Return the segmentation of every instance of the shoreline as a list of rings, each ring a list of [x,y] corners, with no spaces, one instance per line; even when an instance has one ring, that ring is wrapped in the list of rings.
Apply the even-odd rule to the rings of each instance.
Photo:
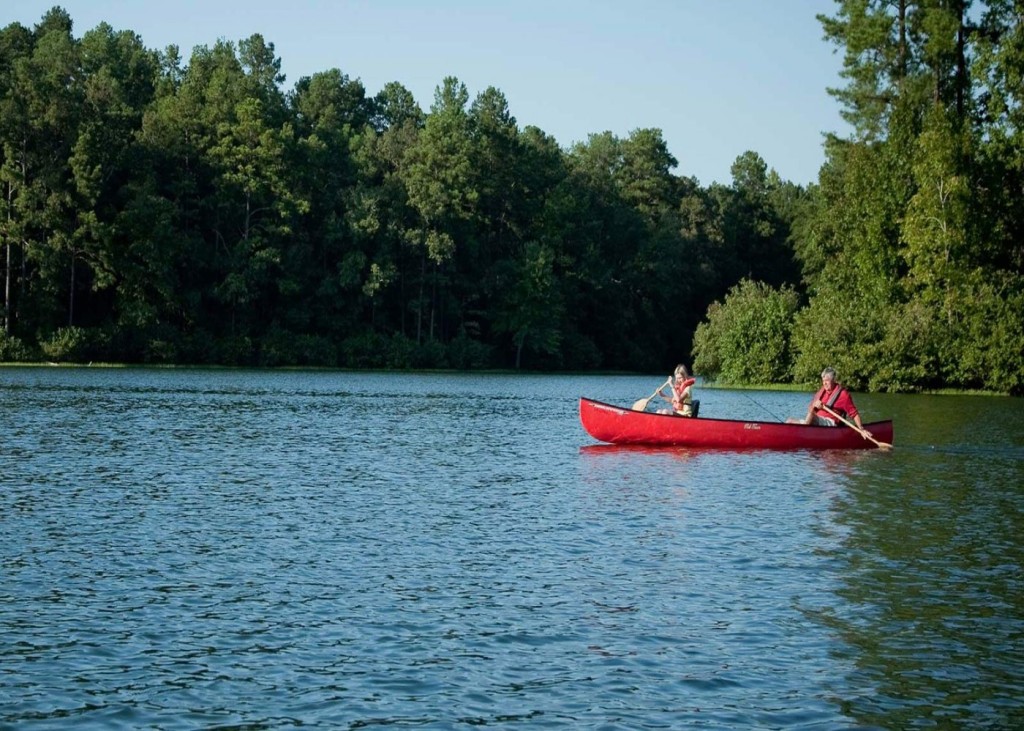
[[[491,369],[469,370],[447,369],[365,369],[323,366],[235,366],[211,364],[141,364],[94,362],[84,363],[39,361],[35,362],[0,362],[0,368],[84,368],[174,370],[178,369],[240,371],[316,371],[346,373],[444,374],[452,374],[540,376],[599,376],[614,377],[629,376],[644,377],[652,374],[623,371],[519,371],[512,369]],[[700,389],[716,390],[805,392],[814,390],[814,384],[730,384],[710,382],[702,382],[697,384]],[[923,389],[919,391],[889,392],[853,391],[861,394],[891,393],[895,395],[916,395],[1013,397],[1007,392],[998,392],[973,389]]]

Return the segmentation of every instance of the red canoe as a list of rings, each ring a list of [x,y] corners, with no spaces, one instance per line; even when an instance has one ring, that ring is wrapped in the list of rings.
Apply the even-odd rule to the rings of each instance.
[[[878,446],[847,426],[827,427],[769,422],[687,417],[636,411],[581,397],[579,406],[581,423],[588,434],[599,441],[623,445],[675,446],[705,448],[746,449],[872,449]],[[877,441],[891,444],[893,439],[893,421],[881,421],[863,425]]]

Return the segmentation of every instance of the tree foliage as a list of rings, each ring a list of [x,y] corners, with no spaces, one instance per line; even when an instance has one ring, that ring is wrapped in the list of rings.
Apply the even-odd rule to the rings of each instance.
[[[821,17],[826,38],[843,51],[845,87],[831,90],[854,131],[847,140],[830,136],[818,182],[807,188],[782,180],[754,150],[735,159],[731,184],[704,186],[682,174],[659,129],[640,127],[623,138],[603,131],[565,149],[538,127],[520,128],[502,91],[490,86],[475,96],[454,76],[441,80],[428,111],[396,80],[374,94],[339,69],[323,70],[287,88],[273,44],[260,35],[196,47],[186,60],[175,47],[150,50],[136,34],[102,24],[75,38],[70,15],[56,7],[31,28],[14,23],[0,30],[0,358],[369,367],[661,369],[694,353],[696,370],[729,382],[806,381],[833,363],[851,386],[894,391],[949,386],[1024,390],[1024,219],[1019,201],[1024,197],[1024,29],[1014,0],[838,0],[834,15]]]
[[[833,91],[856,132],[851,140],[832,140],[811,220],[795,227],[804,237],[795,244],[811,297],[797,327],[798,377],[806,377],[826,362],[850,360],[843,372],[865,388],[900,390],[952,386],[1021,391],[1020,379],[993,364],[1022,361],[1019,337],[1023,315],[1010,309],[1024,291],[1019,243],[1009,231],[1020,232],[1021,214],[1008,208],[1006,182],[1019,195],[1019,179],[1009,171],[1021,169],[1023,146],[1008,147],[1007,140],[1021,141],[1021,91],[1020,74],[1022,23],[1018,2],[986,2],[975,11],[971,0],[839,0],[836,17],[821,17],[828,38],[846,51],[843,70],[848,86]],[[828,327],[841,334],[831,358],[821,344],[829,342]],[[993,329],[1007,334],[1002,344],[989,338]],[[1003,321],[984,325],[982,312]]]
[[[729,291],[722,303],[714,302],[709,306],[707,320],[697,327],[694,344],[694,369],[708,378],[732,384],[766,384],[790,380],[793,366],[791,343],[794,318],[799,306],[798,294],[790,287],[776,289],[764,283],[745,279]]]
[[[820,16],[826,37],[844,50],[844,88],[832,89],[854,131],[850,139],[831,138],[818,184],[793,206],[774,205],[790,223],[789,243],[800,268],[805,304],[792,318],[793,379],[811,383],[825,364],[837,367],[850,387],[899,391],[952,386],[1021,392],[1023,314],[1016,306],[1024,292],[1019,241],[1021,214],[1011,210],[1006,194],[1020,195],[1021,144],[1022,32],[1019,3],[990,2],[977,14],[966,0],[837,0],[836,16]],[[732,379],[747,367],[729,359],[746,357],[734,344],[738,340],[756,341],[764,323],[748,322],[743,338],[728,335],[748,310],[736,291],[723,305],[713,304],[698,334],[697,356]],[[742,180],[756,179],[756,167],[747,160]]]

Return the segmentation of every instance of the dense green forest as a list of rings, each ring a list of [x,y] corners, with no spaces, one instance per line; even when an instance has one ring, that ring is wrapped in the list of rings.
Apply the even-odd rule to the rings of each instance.
[[[810,381],[830,363],[850,386],[883,391],[949,387],[1024,392],[1024,9],[1015,0],[837,0],[834,16],[820,16],[824,37],[844,57],[843,87],[829,90],[854,132],[847,138],[829,137],[818,182],[806,187],[783,181],[754,150],[736,158],[730,184],[705,186],[680,174],[659,129],[636,129],[625,139],[601,132],[567,149],[536,126],[520,129],[500,89],[488,88],[472,99],[457,77],[442,79],[427,112],[397,80],[371,97],[359,81],[334,68],[300,79],[287,91],[273,45],[261,36],[196,48],[186,63],[175,48],[149,50],[136,33],[102,24],[76,38],[69,13],[56,6],[31,30],[15,22],[0,30],[0,267],[3,279],[0,360],[422,368],[608,369],[662,371],[691,360],[697,373],[728,383]]]

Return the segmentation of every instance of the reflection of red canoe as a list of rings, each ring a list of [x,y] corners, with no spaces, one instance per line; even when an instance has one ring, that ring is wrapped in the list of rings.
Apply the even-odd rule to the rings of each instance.
[[[579,406],[581,423],[588,434],[600,441],[615,444],[740,449],[873,449],[877,446],[849,427],[823,427],[767,422],[687,417],[635,411],[581,397]],[[890,420],[864,425],[876,440],[892,444],[893,426]]]

